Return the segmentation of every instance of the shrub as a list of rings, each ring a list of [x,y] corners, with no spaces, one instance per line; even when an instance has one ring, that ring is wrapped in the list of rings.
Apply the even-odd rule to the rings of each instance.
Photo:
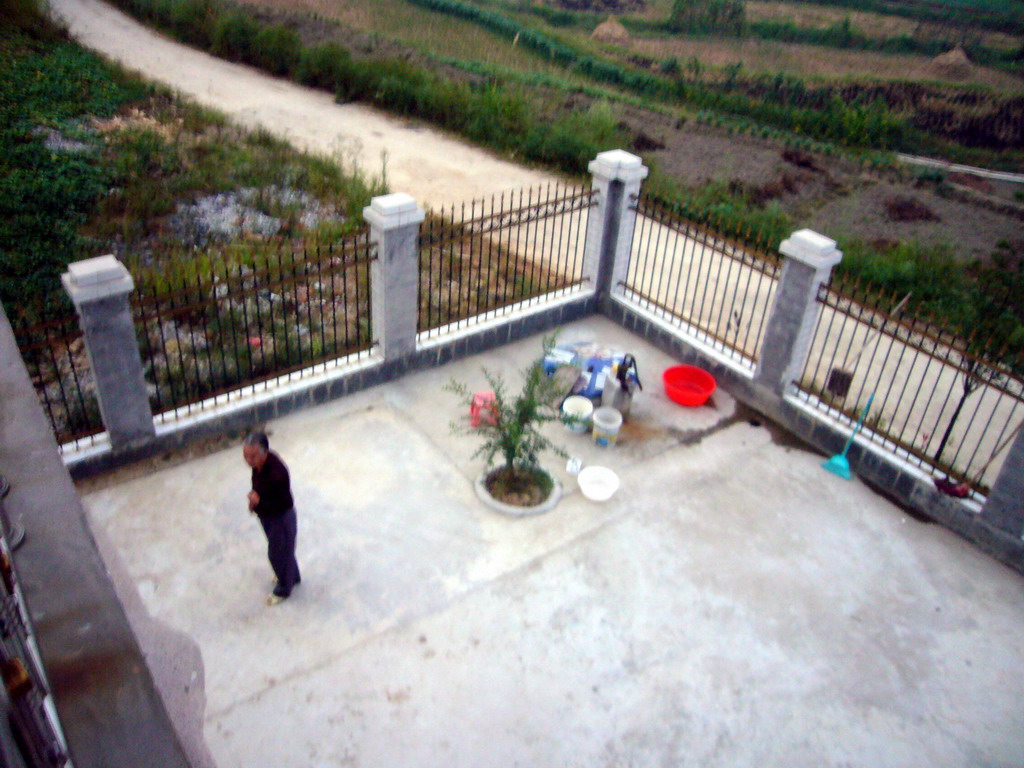
[[[963,265],[957,261],[950,247],[925,246],[915,242],[898,242],[882,250],[858,240],[842,242],[840,246],[844,256],[839,268],[841,274],[857,278],[893,295],[903,295],[913,291],[915,305],[933,314],[946,317],[961,317],[963,308],[970,305],[962,277],[964,270]]]
[[[507,485],[531,485],[539,466],[539,456],[543,451],[550,450],[561,456],[567,456],[565,451],[552,443],[539,429],[546,423],[563,420],[557,406],[564,395],[557,378],[546,376],[543,356],[533,362],[523,373],[524,383],[519,395],[511,395],[503,378],[484,369],[483,374],[495,398],[489,413],[490,417],[482,419],[478,428],[470,433],[479,435],[482,442],[472,458],[483,457],[488,466],[493,466],[495,459],[501,457],[499,466]],[[468,386],[452,379],[444,388],[454,393],[466,407],[471,404],[473,396]],[[545,337],[543,344],[544,356],[554,347],[555,335]],[[468,433],[462,425],[452,424],[452,430],[457,433]]]
[[[256,40],[259,33],[259,26],[247,15],[240,12],[234,12],[219,17],[214,26],[211,37],[211,44],[212,50],[216,55],[236,61],[247,63],[253,62],[256,49]]]
[[[292,30],[286,27],[276,25],[261,28],[256,35],[251,63],[256,65],[275,75],[283,76],[291,73],[297,66],[301,58],[302,44],[297,34]]]
[[[623,145],[625,141],[618,126],[619,121],[606,102],[595,102],[587,112],[572,113],[545,123],[534,122],[529,133],[525,138],[525,148],[528,156],[547,162],[572,173],[585,173],[588,164],[597,153]]]
[[[341,90],[345,82],[351,78],[353,66],[350,54],[346,49],[334,42],[305,48],[294,72],[298,80],[307,85],[335,92]]]
[[[169,27],[184,41],[200,47],[208,47],[211,42],[211,25],[216,14],[210,0],[181,0],[171,4],[169,14]]]

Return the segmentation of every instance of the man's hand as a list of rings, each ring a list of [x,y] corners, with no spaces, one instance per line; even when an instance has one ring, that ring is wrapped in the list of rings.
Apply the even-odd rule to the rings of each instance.
[[[255,511],[256,506],[259,504],[259,496],[257,492],[253,490],[248,493],[248,503],[250,511]]]

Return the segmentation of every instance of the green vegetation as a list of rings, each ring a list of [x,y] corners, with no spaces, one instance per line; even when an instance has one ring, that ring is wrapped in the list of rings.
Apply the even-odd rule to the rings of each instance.
[[[592,29],[599,17],[547,8],[534,2],[443,0],[405,0],[410,4],[480,28],[479,48],[490,34],[506,40],[504,60],[528,60],[531,66],[518,72],[489,60],[427,54],[417,57],[353,56],[337,42],[305,45],[292,27],[259,23],[254,16],[213,0],[119,0],[121,5],[188,42],[239,61],[405,115],[419,117],[515,156],[580,174],[598,151],[629,144],[620,115],[621,103],[659,110],[740,133],[781,140],[798,149],[824,153],[858,151],[866,165],[890,165],[886,149],[938,154],[968,162],[1018,164],[1024,129],[1021,101],[981,90],[931,84],[809,81],[783,74],[748,74],[738,63],[717,70],[697,60],[632,61],[572,32]],[[53,284],[56,273],[87,244],[117,240],[150,248],[164,218],[179,199],[245,186],[281,185],[307,189],[348,211],[352,221],[374,183],[338,170],[324,159],[298,157],[270,137],[237,135],[216,118],[146,89],[64,42],[48,45],[21,32],[4,36],[3,126],[1,256],[18,250],[17,278],[33,289]],[[914,288],[928,311],[965,325],[995,315],[983,302],[993,291],[994,274],[977,264],[964,281],[948,254],[907,245],[886,253],[860,243],[847,243],[846,272],[893,291]],[[712,183],[685,191],[654,169],[645,191],[689,218],[766,249],[773,249],[794,225],[764,190]],[[743,11],[739,0],[703,0],[699,3],[674,2],[664,21],[625,20],[660,35],[668,23],[693,31],[735,32]],[[862,36],[847,21],[824,30],[793,30],[783,25],[760,27],[764,36],[820,35],[819,44],[865,47],[882,44]],[[94,147],[79,153],[46,151],[40,125]],[[88,117],[121,114],[139,104],[146,119],[123,119],[108,130],[98,130]],[[30,81],[28,100],[9,90]],[[576,93],[587,96],[579,107],[565,106]],[[0,0],[13,7],[28,0]],[[999,338],[1018,338],[1004,329]],[[451,77],[452,65],[465,76]],[[1005,293],[1020,290],[1012,281]]]
[[[966,267],[950,247],[926,247],[916,243],[901,243],[883,250],[856,240],[839,243],[843,251],[842,272],[845,280],[864,287],[881,306],[888,302],[879,300],[878,291],[899,297],[913,291],[912,312],[913,316],[934,318],[944,329],[956,331],[970,340],[972,350],[1006,360],[1018,371],[1024,370],[1024,254],[1004,241],[988,262],[976,261]]]
[[[367,101],[401,114],[421,117],[517,157],[580,173],[599,150],[626,144],[620,130],[616,104],[620,102],[666,108],[681,104],[697,112],[697,119],[736,132],[783,140],[795,148],[829,154],[843,147],[861,149],[863,162],[876,167],[892,165],[885,149],[944,154],[966,161],[993,160],[992,149],[1019,146],[1024,122],[1016,119],[1017,103],[982,91],[943,86],[873,82],[811,83],[792,76],[747,74],[739,64],[717,70],[696,62],[665,61],[653,69],[611,60],[572,36],[543,33],[527,17],[564,27],[595,24],[594,15],[539,11],[538,4],[490,0],[486,5],[462,0],[406,0],[409,4],[477,25],[563,69],[564,78],[538,71],[512,73],[500,66],[450,57],[426,57],[474,75],[464,80],[443,76],[414,60],[373,57],[357,60],[336,43],[302,47],[280,26],[272,34],[248,17],[211,3],[194,6],[192,29],[182,28],[184,12],[173,18],[166,5],[150,0],[120,0],[125,5],[187,39],[201,37],[201,29],[213,30],[208,44],[223,55],[277,72],[286,72],[305,83],[336,91],[342,99]],[[653,169],[646,191],[686,217],[767,250],[773,250],[794,225],[764,190],[712,183],[685,191]],[[945,273],[943,255],[911,246],[896,254],[851,242],[844,270],[891,291],[915,284],[927,310],[957,323],[970,322],[962,307],[980,305],[963,300],[962,292],[976,290]],[[675,23],[698,27],[736,18],[742,7],[706,0],[688,17],[682,3],[674,4]],[[568,111],[552,104],[558,93],[585,92],[598,100],[584,110]],[[857,45],[859,37],[848,23],[825,31],[836,45]],[[261,47],[255,43],[259,36],[285,43]],[[975,269],[968,284],[981,285],[982,274]],[[968,135],[978,148],[962,147]],[[1018,156],[1004,151],[1009,164]]]
[[[658,72],[589,52],[592,45],[548,35],[508,14],[462,0],[406,0],[410,4],[476,24],[562,68],[573,82],[585,80],[631,94],[653,104],[675,104],[739,116],[775,129],[849,147],[945,155],[958,161],[977,162],[984,152],[990,165],[1019,162],[1019,154],[1004,152],[1024,142],[1024,120],[1019,119],[1020,99],[1004,98],[975,90],[901,83],[848,82],[811,84],[788,75],[747,75],[738,63],[717,71],[665,61]],[[541,137],[530,136],[533,115],[538,115],[536,99],[494,79],[484,85],[453,82],[412,61],[337,60],[329,77],[324,72],[327,55],[321,47],[303,49],[289,30],[275,25],[263,30],[250,17],[209,2],[190,15],[155,0],[119,0],[125,7],[188,40],[199,39],[212,28],[210,44],[215,53],[278,73],[305,76],[322,87],[332,85],[344,98],[366,100],[405,114],[414,114],[526,158],[556,164],[569,171],[579,171],[588,159],[573,152],[557,152]],[[574,118],[567,127],[574,136],[581,122]],[[481,112],[479,121],[468,116],[471,111]],[[274,45],[256,43],[258,36]],[[497,124],[502,132],[486,130]],[[595,136],[605,131],[598,125]]]
[[[872,36],[853,26],[848,17],[825,28],[800,26],[790,21],[746,20],[744,0],[673,0],[664,19],[658,21],[632,16],[621,16],[620,21],[634,34],[650,38],[665,37],[681,33],[691,36],[730,36],[897,54],[937,56],[959,43],[974,63],[1018,73],[1024,65],[1024,44],[1016,50],[995,49],[984,45],[969,34],[972,28],[983,28],[985,24],[966,19],[954,9],[951,16],[927,19],[947,25],[948,32],[938,37],[931,35],[921,37],[904,34],[893,37]],[[534,2],[524,3],[511,0],[480,0],[477,4],[495,8],[512,18],[523,18],[527,14],[540,18],[551,27],[570,28],[589,34],[603,18],[596,13],[557,9]],[[1001,32],[1013,31],[997,24],[994,29]]]
[[[508,15],[461,0],[407,0],[412,4],[475,22],[556,62],[573,74],[656,101],[678,102],[692,107],[739,115],[782,130],[852,147],[946,155],[967,161],[958,148],[962,143],[998,151],[1020,146],[1024,138],[1024,120],[1019,120],[1020,98],[999,99],[992,94],[949,87],[929,87],[897,83],[828,83],[810,86],[804,80],[782,74],[746,75],[738,64],[715,73],[703,69],[682,73],[678,62],[662,65],[660,74],[620,64],[581,50],[577,45],[550,37]],[[714,24],[730,26],[738,11],[723,0],[675,3],[673,13],[687,9],[694,27],[700,29]],[[857,38],[847,23],[838,25],[835,35],[851,45]]]
[[[745,243],[762,254],[774,252],[783,239],[794,231],[793,221],[775,204],[762,205],[755,201],[756,192],[733,184],[711,182],[681,191],[674,184],[655,171],[645,183],[645,194],[679,216],[713,231]]]
[[[132,265],[138,293],[147,300],[136,311],[141,352],[149,380],[154,384],[150,401],[157,413],[229,390],[247,382],[262,380],[370,346],[368,268],[363,249],[350,240],[332,242],[331,247],[300,248],[296,243],[241,242],[218,250],[208,250],[158,266]]]
[[[859,30],[847,18],[823,29],[799,27],[791,22],[763,21],[748,23],[743,32],[759,39],[824,46],[845,49],[855,49],[893,54],[915,54],[933,57],[948,51],[953,45],[948,39],[918,38],[907,35],[883,38],[872,37]],[[1022,65],[1016,51],[997,50],[972,41],[964,41],[962,46],[972,62],[1012,72],[1020,71]]]
[[[674,0],[666,26],[673,32],[698,33],[740,34],[745,24],[745,9],[743,0]]]
[[[578,174],[598,151],[624,143],[617,126],[599,110],[559,115],[550,120],[517,89],[492,83],[453,80],[411,61],[393,58],[355,60],[343,49],[331,43],[305,47],[289,42],[269,49],[258,44],[257,39],[292,40],[294,33],[280,26],[260,27],[249,16],[210,4],[191,16],[191,28],[169,6],[145,0],[122,0],[122,5],[188,40],[201,38],[201,29],[212,28],[209,44],[212,51],[227,58],[257,66],[279,74],[289,74],[304,83],[336,91],[341,99],[365,101],[404,115],[417,116],[524,159],[542,162]],[[479,18],[495,19],[472,6],[456,3],[459,12],[483,14]],[[556,46],[550,51],[555,57],[570,53]],[[449,2],[453,0],[415,0],[426,4]],[[532,45],[528,40],[520,39],[521,45]]]
[[[5,266],[0,298],[9,308],[40,296],[53,294],[66,264],[117,244],[128,254],[145,253],[148,260],[175,262],[169,255],[178,248],[164,232],[164,222],[180,201],[241,188],[287,188],[305,191],[339,211],[347,223],[334,227],[338,236],[360,225],[360,209],[381,189],[384,181],[365,178],[341,158],[324,158],[298,154],[285,143],[264,133],[250,133],[228,126],[220,116],[182,102],[131,77],[48,29],[46,35],[9,30],[0,34],[0,258]],[[284,220],[283,237],[299,233],[298,212],[269,199],[263,212]],[[287,44],[267,50],[288,51]]]
[[[0,33],[0,259],[4,264],[4,278],[0,285],[0,299],[8,306],[55,288],[60,270],[74,257],[81,243],[78,232],[108,185],[108,177],[86,120],[87,116],[108,117],[127,104],[145,98],[148,89],[140,83],[129,80],[113,68],[68,41],[37,38],[19,31]],[[46,148],[47,140],[73,141],[74,152]]]
[[[490,468],[500,456],[500,462],[488,477],[488,489],[497,499],[524,506],[535,504],[544,499],[550,491],[551,483],[540,470],[539,459],[541,453],[550,450],[560,456],[567,456],[565,451],[552,443],[539,429],[546,423],[562,420],[557,405],[565,395],[557,378],[546,376],[544,368],[544,358],[554,346],[555,338],[554,334],[543,340],[543,354],[522,373],[523,386],[518,395],[511,395],[503,377],[484,369],[483,374],[488,386],[495,396],[492,406],[482,413],[479,426],[469,431],[460,425],[452,424],[453,431],[478,436],[482,442],[472,458],[482,457]],[[459,398],[464,406],[469,407],[473,399],[472,390],[464,383],[452,380],[444,387]],[[539,499],[517,502],[508,497],[527,495],[539,482],[541,486]]]

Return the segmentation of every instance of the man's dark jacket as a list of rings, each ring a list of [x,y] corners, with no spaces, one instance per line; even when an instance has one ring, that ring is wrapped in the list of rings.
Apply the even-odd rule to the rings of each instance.
[[[285,465],[275,453],[269,452],[261,470],[252,469],[252,487],[259,497],[259,502],[254,510],[259,516],[270,518],[278,517],[291,509],[294,504],[290,488],[290,480],[288,471]]]

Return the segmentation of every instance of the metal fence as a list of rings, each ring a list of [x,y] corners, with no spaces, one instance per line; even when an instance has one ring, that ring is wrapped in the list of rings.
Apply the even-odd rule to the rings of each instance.
[[[63,445],[81,440],[88,441],[104,431],[94,382],[77,315],[58,301],[13,311],[10,319],[14,336],[32,383],[37,392],[58,444]]]
[[[170,279],[158,273],[138,276],[132,306],[153,412],[160,415],[182,409],[188,414],[199,402],[227,393],[250,391],[256,385],[290,373],[302,375],[327,362],[368,349],[372,344],[369,281],[369,266],[376,252],[365,231],[337,244],[248,252],[244,257],[197,265],[192,274]]]
[[[914,465],[944,476],[940,478],[986,495],[999,470],[1015,429],[1024,417],[1024,380],[1003,360],[982,356],[970,351],[968,342],[927,322],[913,321],[876,308],[879,303],[893,308],[900,302],[871,299],[831,285],[822,285],[818,297],[821,309],[808,357],[798,387],[804,400],[849,426],[855,422],[873,392],[874,396],[863,435]]]
[[[420,259],[418,332],[426,338],[522,307],[573,289],[582,283],[583,254],[589,209],[595,204],[594,193],[580,187],[547,187],[519,191],[429,213],[420,229],[419,246]]]
[[[744,364],[753,366],[757,359],[780,268],[778,257],[764,249],[725,237],[708,226],[696,223],[641,195],[634,202],[637,218],[626,281],[621,287],[626,298]]]

